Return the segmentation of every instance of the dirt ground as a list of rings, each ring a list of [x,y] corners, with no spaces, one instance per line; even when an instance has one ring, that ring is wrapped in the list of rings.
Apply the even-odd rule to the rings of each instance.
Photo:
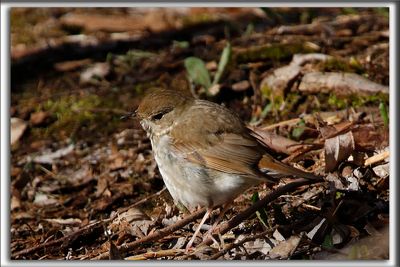
[[[58,259],[77,260],[106,259],[144,260],[149,259],[239,259],[388,259],[389,255],[389,35],[389,12],[386,8],[13,8],[10,12],[11,28],[11,204],[10,209],[11,259]],[[153,157],[150,143],[137,119],[126,118],[138,105],[144,94],[155,86],[190,92],[193,96],[222,104],[234,111],[261,136],[274,157],[298,168],[323,176],[325,181],[288,186],[294,178],[286,177],[273,187],[262,184],[243,193],[227,213],[214,240],[196,240],[194,252],[186,253],[185,248],[205,210],[189,214],[175,205],[164,185]],[[201,233],[219,216],[217,208]]]

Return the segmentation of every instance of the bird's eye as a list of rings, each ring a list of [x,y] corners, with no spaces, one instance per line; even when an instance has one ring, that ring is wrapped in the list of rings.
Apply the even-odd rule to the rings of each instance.
[[[162,112],[158,113],[152,116],[151,119],[152,120],[154,121],[159,120],[165,115],[163,114],[165,113]]]
[[[157,121],[161,119],[162,119],[163,116],[173,110],[171,109],[173,108],[167,108],[151,116],[151,120],[153,121]]]

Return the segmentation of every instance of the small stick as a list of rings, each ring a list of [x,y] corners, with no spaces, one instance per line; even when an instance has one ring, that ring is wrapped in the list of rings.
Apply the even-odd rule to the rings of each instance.
[[[146,243],[158,240],[170,234],[186,225],[191,222],[202,217],[206,213],[206,208],[203,208],[193,213],[186,217],[169,226],[159,230],[145,237],[118,247],[118,250],[122,253],[127,252],[137,247]],[[95,260],[108,259],[109,255],[109,252],[105,252],[92,259]]]
[[[373,164],[384,160],[389,157],[389,150],[385,150],[387,151],[383,151],[383,152],[368,158],[368,159],[365,160],[364,166],[368,166]]]
[[[229,244],[228,246],[210,257],[209,260],[216,260],[234,248],[241,246],[245,243],[251,241],[264,237],[266,235],[271,232],[271,230],[267,230],[263,232],[255,235],[246,237],[240,241],[237,241],[239,242]]]
[[[299,187],[303,185],[321,182],[320,180],[309,180],[301,178],[302,179],[297,179],[290,183],[280,187],[241,213],[236,216],[226,223],[216,228],[215,231],[224,234],[232,228],[237,226],[241,222],[250,216],[256,211],[270,202],[274,200],[283,194],[293,191]],[[202,217],[206,213],[206,208],[202,208],[194,213],[180,220],[174,224],[155,232],[154,233],[136,241],[128,243],[123,246],[119,246],[118,249],[121,253],[129,251],[143,244],[154,241],[160,239],[181,228],[187,224],[193,221]],[[98,256],[93,259],[94,260],[108,259],[109,252],[104,252]],[[196,247],[200,247],[203,245],[210,245],[213,241],[211,236],[204,241]]]
[[[321,211],[321,208],[319,207],[314,206],[309,204],[303,203],[302,202],[301,206],[306,209],[313,211]]]
[[[265,126],[262,126],[261,129],[266,130],[271,130],[281,126],[292,125],[293,125],[301,121],[301,119],[299,118],[293,118],[295,119],[291,119],[284,121],[283,121],[273,124]]]
[[[129,206],[122,209],[117,212],[120,213],[127,211],[132,208],[141,205],[141,204],[146,202],[150,199],[157,196],[161,195],[166,189],[165,185],[162,189],[157,192],[146,197],[145,197]]]
[[[161,193],[167,189],[165,187],[154,194],[144,198],[143,199],[128,207],[123,209],[115,214],[109,218],[102,221],[98,221],[91,224],[87,225],[80,229],[68,235],[58,239],[51,241],[42,243],[36,246],[30,247],[23,250],[17,252],[12,255],[12,258],[20,257],[27,254],[31,254],[37,251],[50,247],[55,247],[60,246],[64,246],[74,240],[79,236],[89,231],[93,231],[95,228],[100,227],[100,223],[106,223],[112,221],[119,214],[130,209],[131,208],[141,204],[146,201],[153,197],[161,194]]]
[[[79,236],[86,233],[87,232],[94,231],[95,228],[103,226],[102,225],[102,223],[112,220],[110,219],[102,221],[98,221],[94,223],[88,225],[68,235],[58,239],[44,243],[39,244],[39,245],[27,248],[17,252],[12,255],[12,258],[15,259],[24,255],[31,254],[40,250],[50,247],[57,248],[59,251],[60,247],[64,247],[72,241],[73,241]]]
[[[169,250],[164,250],[153,252],[147,252],[139,255],[131,256],[124,259],[126,260],[143,260],[154,259],[162,257],[172,256],[176,256],[184,253],[186,251],[183,249],[167,249]]]
[[[241,222],[249,217],[261,208],[266,206],[266,205],[285,193],[291,192],[295,190],[301,186],[318,182],[321,182],[321,180],[310,180],[301,178],[297,179],[290,183],[280,187],[264,197],[264,198],[258,201],[248,208],[242,212],[237,215],[227,222],[219,226],[215,230],[215,232],[219,232],[222,236],[224,234],[241,223]],[[213,240],[209,237],[197,246],[199,247],[213,243]]]

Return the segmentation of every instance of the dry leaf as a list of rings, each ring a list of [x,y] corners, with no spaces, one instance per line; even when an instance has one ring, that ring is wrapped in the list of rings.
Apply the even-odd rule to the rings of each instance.
[[[344,160],[348,158],[355,149],[355,145],[353,135],[351,131],[344,134],[325,140],[325,172],[331,172]]]
[[[244,91],[250,88],[250,82],[246,80],[244,80],[239,82],[238,82],[232,85],[232,89],[235,91],[240,92],[240,91]]]
[[[373,168],[374,173],[381,178],[385,178],[389,176],[390,171],[389,167],[389,163],[385,163],[387,164],[379,165]]]
[[[282,258],[284,259],[289,257],[296,249],[301,239],[301,237],[296,235],[292,235],[287,241],[283,241],[273,248],[272,249],[269,254],[272,258]]]
[[[21,207],[21,201],[19,197],[12,195],[11,197],[10,210],[13,211]]]
[[[88,68],[84,71],[81,74],[80,79],[80,83],[83,84],[97,84],[97,83],[99,79],[103,79],[108,75],[110,71],[110,67],[108,63],[97,63],[92,66]]]
[[[45,206],[58,204],[58,200],[52,196],[39,192],[37,192],[34,199],[33,203],[39,206]]]
[[[276,229],[273,234],[273,237],[278,241],[285,241],[285,239],[277,229]]]
[[[248,128],[251,130],[251,134],[261,142],[267,147],[270,148],[274,151],[281,153],[287,154],[288,155],[293,154],[305,146],[299,142],[290,139],[276,134],[258,127],[253,127],[249,126]]]
[[[37,111],[39,112],[32,113],[30,117],[30,123],[34,126],[40,125],[41,124],[49,117],[49,113],[44,111]]]
[[[109,252],[109,259],[112,260],[122,260],[123,258],[120,253],[118,249],[115,245],[110,239],[109,241],[110,245]]]
[[[33,158],[33,161],[37,163],[47,164],[51,164],[55,161],[54,160],[65,156],[72,152],[74,150],[74,146],[75,145],[71,144],[69,146],[50,153],[39,156]]]
[[[93,61],[90,59],[84,59],[80,60],[77,60],[67,61],[56,63],[55,62],[54,67],[57,71],[64,72],[75,70],[91,63]]]
[[[11,145],[14,145],[21,137],[25,131],[27,127],[27,122],[21,119],[13,117],[12,119],[11,117]]]
[[[247,252],[251,254],[255,252],[260,252],[266,255],[271,251],[271,245],[266,242],[265,240],[258,238],[256,240],[244,243],[243,247],[244,246]]]
[[[322,218],[320,222],[310,231],[306,234],[308,238],[312,240],[314,236],[318,231],[324,223],[327,220],[324,218]]]
[[[137,226],[143,234],[143,235],[147,235],[149,229],[152,224],[154,223],[149,216],[147,216],[144,212],[137,208],[130,208],[128,211],[124,212],[117,216],[117,218],[113,220],[114,221],[110,224],[109,229],[116,233],[117,229],[120,231],[123,230],[130,233],[135,236],[136,236],[134,229],[131,227]],[[120,227],[124,228],[126,229],[120,229],[122,228]],[[129,227],[129,229],[125,228]],[[123,223],[126,222],[127,224]]]
[[[328,181],[333,182],[335,188],[337,189],[344,190],[345,188],[345,187],[342,182],[339,178],[337,173],[336,172],[334,173],[328,173],[324,180]]]

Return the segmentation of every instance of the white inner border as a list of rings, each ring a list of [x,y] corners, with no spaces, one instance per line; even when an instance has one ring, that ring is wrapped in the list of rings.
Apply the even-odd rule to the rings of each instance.
[[[1,226],[0,230],[1,246],[1,266],[31,266],[35,265],[46,266],[69,266],[73,265],[84,266],[98,265],[100,262],[82,261],[9,261],[9,249],[10,233],[9,229],[10,179],[10,170],[9,128],[10,119],[9,115],[10,93],[10,63],[9,40],[10,36],[9,29],[9,7],[16,7],[139,7],[284,7],[390,7],[390,13],[390,108],[390,155],[391,160],[390,173],[391,177],[390,184],[390,259],[386,261],[271,261],[209,261],[205,262],[171,261],[152,261],[142,262],[120,261],[100,261],[105,266],[121,265],[140,266],[144,265],[151,266],[161,265],[170,266],[182,265],[197,266],[205,265],[216,266],[248,265],[253,266],[308,266],[313,263],[319,266],[394,266],[395,244],[397,213],[394,207],[397,188],[395,182],[394,169],[396,168],[395,153],[396,142],[395,100],[397,95],[395,91],[395,50],[396,45],[395,30],[395,5],[386,3],[342,3],[338,2],[318,3],[297,2],[293,3],[258,3],[254,2],[242,3],[203,3],[199,2],[187,3],[125,3],[121,2],[107,3],[82,2],[78,3],[59,2],[51,3],[35,2],[37,3],[1,3],[1,95],[1,210]]]

